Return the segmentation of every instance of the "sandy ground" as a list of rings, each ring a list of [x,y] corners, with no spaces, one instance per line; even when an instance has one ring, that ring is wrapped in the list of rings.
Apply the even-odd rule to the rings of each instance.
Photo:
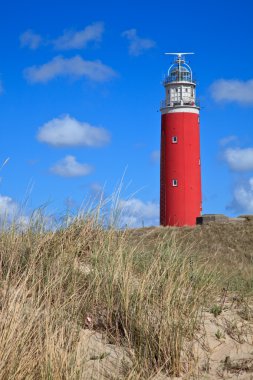
[[[195,378],[204,379],[242,379],[253,380],[253,310],[252,306],[242,303],[235,297],[231,297],[231,299],[224,303],[221,313],[216,316],[209,311],[204,312],[203,317],[203,321],[196,341],[193,345],[193,352],[196,363],[197,370],[195,374]]]
[[[219,306],[207,311],[203,312],[202,319],[195,342],[189,342],[189,348],[192,354],[192,360],[189,364],[189,371],[176,379],[205,379],[209,380],[218,379],[234,379],[253,380],[253,307],[252,307],[232,296],[222,304],[222,312]],[[84,359],[86,364],[87,369],[83,375],[84,380],[124,379],[124,375],[131,370],[131,355],[122,347],[117,347],[107,343],[101,334],[91,330],[86,329],[80,331],[80,339],[78,347],[78,355],[80,364]],[[166,380],[173,379],[162,373],[146,380]]]

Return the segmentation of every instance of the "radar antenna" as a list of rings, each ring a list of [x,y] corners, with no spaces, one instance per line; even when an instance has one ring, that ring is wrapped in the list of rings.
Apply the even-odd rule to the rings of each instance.
[[[177,55],[179,59],[181,59],[183,55],[190,55],[195,53],[192,52],[166,52],[165,55]]]

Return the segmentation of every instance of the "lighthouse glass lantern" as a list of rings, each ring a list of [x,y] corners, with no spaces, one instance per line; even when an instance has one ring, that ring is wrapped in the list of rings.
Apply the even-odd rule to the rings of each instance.
[[[176,55],[175,60],[169,69],[163,83],[165,90],[165,98],[161,103],[161,165],[160,188],[160,224],[166,226],[183,226],[188,225],[192,226],[196,224],[196,218],[200,216],[201,212],[201,179],[200,156],[199,105],[196,99],[196,84],[192,76],[192,71],[189,65],[185,62],[184,55],[192,53],[166,53]]]

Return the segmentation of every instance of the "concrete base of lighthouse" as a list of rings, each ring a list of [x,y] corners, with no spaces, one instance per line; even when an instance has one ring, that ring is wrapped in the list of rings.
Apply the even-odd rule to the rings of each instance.
[[[196,225],[196,218],[201,215],[201,181],[200,158],[199,116],[199,108],[190,106],[188,107],[171,108],[167,107],[162,110],[161,143],[161,173],[160,196],[160,224],[166,226],[183,226],[187,225],[191,226]]]

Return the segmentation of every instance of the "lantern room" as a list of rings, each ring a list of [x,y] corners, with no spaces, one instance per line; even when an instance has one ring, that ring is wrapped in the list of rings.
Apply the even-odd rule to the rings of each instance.
[[[161,104],[161,110],[168,107],[180,107],[184,106],[197,107],[196,100],[196,95],[195,90],[196,84],[192,77],[192,71],[189,65],[185,61],[181,54],[179,54],[169,69],[167,75],[164,80],[163,84],[165,88],[165,100]]]

